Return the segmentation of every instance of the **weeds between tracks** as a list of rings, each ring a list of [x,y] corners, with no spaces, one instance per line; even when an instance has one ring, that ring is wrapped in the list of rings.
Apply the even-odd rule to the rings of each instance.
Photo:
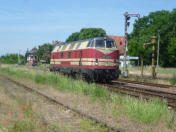
[[[174,114],[169,112],[167,108],[167,104],[164,102],[162,102],[157,99],[152,99],[149,101],[147,101],[141,98],[142,99],[137,99],[127,96],[123,96],[119,94],[112,94],[107,90],[100,86],[95,84],[89,84],[81,80],[75,80],[71,78],[58,74],[54,74],[46,72],[41,72],[35,71],[35,72],[31,70],[23,68],[23,69],[19,68],[5,67],[1,67],[0,70],[2,72],[4,72],[17,78],[24,78],[32,80],[36,83],[40,84],[51,85],[55,88],[55,89],[60,90],[67,92],[80,93],[84,95],[88,95],[92,97],[92,98],[96,100],[96,99],[100,100],[105,103],[111,103],[113,107],[112,112],[117,118],[121,114],[126,115],[131,119],[136,121],[145,123],[150,124],[161,121],[165,123],[167,127],[171,127],[172,128],[174,126],[175,122],[173,124],[173,118]]]

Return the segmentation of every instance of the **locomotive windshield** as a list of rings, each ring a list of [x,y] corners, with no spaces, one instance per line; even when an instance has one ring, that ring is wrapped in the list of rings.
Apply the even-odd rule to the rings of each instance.
[[[96,47],[103,48],[105,48],[105,41],[103,40],[96,40]],[[108,40],[107,42],[106,40],[106,48],[114,48],[115,46],[114,41],[112,41]]]
[[[96,45],[95,43],[96,47],[102,48],[105,48],[105,45],[104,40],[96,40]]]
[[[114,48],[115,47],[114,42],[115,41],[107,41],[106,44],[106,48]]]

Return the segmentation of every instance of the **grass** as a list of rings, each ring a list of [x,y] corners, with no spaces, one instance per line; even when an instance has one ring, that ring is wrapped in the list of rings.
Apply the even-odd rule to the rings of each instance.
[[[107,132],[108,131],[107,128],[106,128],[102,126],[100,125],[102,124],[98,124],[95,126],[96,125],[92,125],[96,123],[90,120],[84,119],[80,121],[80,125],[85,132],[90,132],[94,131],[99,132]]]
[[[49,68],[51,66],[48,64],[38,64],[37,67],[42,68]]]
[[[133,120],[149,124],[152,124],[160,120],[162,120],[167,123],[170,118],[170,114],[168,110],[167,109],[167,104],[157,99],[154,99],[147,101],[143,99],[138,99],[127,96],[122,96],[118,94],[113,94],[113,95],[106,89],[101,86],[94,84],[87,84],[89,83],[82,81],[84,80],[75,80],[69,77],[64,76],[60,74],[45,73],[40,71],[41,72],[32,72],[32,70],[26,69],[13,68],[5,67],[1,67],[0,70],[1,72],[5,72],[15,77],[20,78],[24,78],[31,79],[36,83],[40,84],[51,85],[55,88],[59,90],[67,92],[80,93],[84,95],[88,95],[92,97],[93,98],[101,100],[101,101],[111,103],[114,109],[112,109],[112,113],[118,118],[118,115],[121,114],[127,115],[129,117]]]
[[[168,112],[167,109],[167,105],[156,99],[150,100],[148,103],[147,101],[142,99],[141,100],[137,100],[129,97],[124,101],[126,101],[125,104],[124,104],[126,108],[129,115],[130,116],[135,119],[139,120],[146,123],[153,123],[157,120],[161,118],[161,117],[165,115],[167,116]]]
[[[152,99],[148,101],[145,100],[141,98],[142,99],[136,99],[129,96],[124,97],[120,96],[113,96],[111,99],[113,103],[113,106],[123,106],[123,107],[125,111],[122,111],[132,118],[133,119],[137,121],[140,121],[146,123],[151,123],[151,124],[160,119],[165,119],[169,114],[166,103],[161,101],[157,99]],[[117,114],[117,113],[118,112],[114,113]]]
[[[176,84],[176,74],[174,74],[170,80],[171,84],[174,85]]]
[[[0,86],[0,111],[0,131],[7,132],[7,131],[10,132],[43,132],[50,131],[50,129],[45,126],[41,120],[36,116],[34,111],[32,109],[32,105],[30,104],[22,104],[21,100],[15,99],[8,93],[8,94],[3,90],[4,88]],[[24,109],[21,109],[22,108]]]
[[[33,119],[29,119],[31,120],[21,120],[15,121],[13,122],[14,126],[10,128],[9,127],[9,132],[18,132],[33,131],[34,130],[36,125],[35,126],[36,121]]]
[[[158,73],[171,74],[176,73],[176,68],[166,68],[158,67],[160,68],[156,68],[156,72]],[[140,67],[128,67],[128,70],[131,71],[140,71],[141,70]],[[144,67],[144,71],[151,72],[152,72],[152,68],[150,67]],[[121,67],[121,69],[122,69],[122,68]]]

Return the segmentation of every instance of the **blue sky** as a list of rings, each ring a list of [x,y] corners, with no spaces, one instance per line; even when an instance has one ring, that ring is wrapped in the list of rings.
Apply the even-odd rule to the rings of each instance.
[[[78,31],[82,28],[95,27],[103,28],[107,33],[109,35],[115,35],[122,36],[124,33],[124,18],[123,14],[127,11],[132,14],[133,13],[138,13],[142,16],[148,15],[150,12],[157,11],[162,9],[171,11],[174,8],[176,8],[176,0],[144,0],[146,1],[138,0],[75,0],[0,0],[0,55],[8,53],[17,53],[19,50],[23,55],[26,50],[42,44],[48,42],[52,42],[52,40],[57,40],[64,41],[72,33]],[[131,24],[128,31],[131,32],[132,30],[132,25],[135,19],[136,18],[130,19]]]

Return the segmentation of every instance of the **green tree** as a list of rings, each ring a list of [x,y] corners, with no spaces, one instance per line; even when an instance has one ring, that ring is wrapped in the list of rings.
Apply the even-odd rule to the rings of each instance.
[[[74,32],[76,33],[72,33],[66,40],[66,42],[70,42],[79,40],[79,37],[80,33],[78,32]]]
[[[105,37],[106,35],[105,29],[104,31],[102,28],[83,28],[83,30],[82,28],[80,32],[79,39],[82,40],[87,39],[95,37]]]
[[[17,64],[18,62],[18,54],[7,54],[0,57],[0,63],[9,64]],[[24,56],[23,55],[19,55],[22,65],[24,62]]]
[[[129,55],[136,55],[140,56],[139,53],[141,53],[137,50],[141,50],[139,48],[135,49],[133,48],[136,47],[131,45],[135,45],[137,44],[133,42],[135,41],[139,44],[137,45],[142,45],[146,42],[151,42],[151,37],[158,34],[158,30],[160,30],[160,58],[162,58],[159,62],[160,66],[171,66],[173,65],[169,62],[168,53],[168,46],[171,41],[170,41],[175,32],[174,27],[176,20],[175,19],[176,14],[176,10],[175,9],[171,12],[164,10],[153,12],[151,13],[147,16],[145,16],[135,21],[133,30],[131,34],[129,36]],[[146,47],[145,50],[144,64],[151,64],[151,56],[152,52],[151,47]]]
[[[66,42],[69,42],[74,41],[87,39],[95,37],[103,37],[107,36],[105,30],[104,30],[101,28],[84,28],[79,31],[81,32],[76,32],[71,34],[66,40]]]
[[[172,66],[176,66],[176,62],[175,64],[176,60],[176,37],[174,38],[172,38],[168,46],[168,52],[169,62]]]
[[[53,49],[54,45],[48,44],[50,43],[45,43],[45,44],[38,46],[37,56],[38,56],[40,60],[46,60],[47,63],[51,62],[50,61],[50,56],[51,52]]]

